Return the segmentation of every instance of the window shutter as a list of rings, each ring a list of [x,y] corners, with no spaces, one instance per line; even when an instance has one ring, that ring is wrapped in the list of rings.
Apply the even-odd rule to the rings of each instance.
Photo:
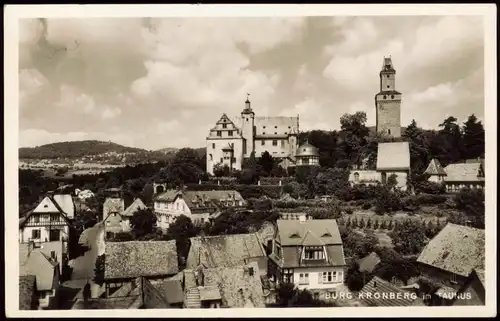
[[[322,278],[323,274],[324,273],[320,272],[318,274],[318,283],[320,284],[324,283],[323,282]]]

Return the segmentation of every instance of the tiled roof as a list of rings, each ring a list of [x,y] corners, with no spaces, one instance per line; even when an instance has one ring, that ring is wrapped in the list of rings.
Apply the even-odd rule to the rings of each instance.
[[[378,255],[374,252],[373,252],[358,261],[359,267],[359,271],[361,272],[365,272],[372,273],[375,268],[381,261],[381,260]]]
[[[445,176],[447,175],[445,171],[438,160],[436,159],[432,159],[424,173],[426,174],[433,175],[440,175]]]
[[[468,277],[474,268],[484,268],[485,252],[485,230],[448,223],[425,247],[416,261],[421,263],[462,276]]]
[[[234,308],[264,308],[265,305],[261,280],[257,265],[253,263],[247,266],[227,267],[208,269],[203,269],[204,281],[204,286],[215,286],[219,288],[223,307]],[[246,267],[252,267],[255,272],[251,275]],[[215,294],[212,287],[213,294]]]
[[[298,147],[297,149],[296,156],[300,157],[303,156],[319,156],[319,154],[318,149],[314,146],[306,142]]]
[[[332,244],[342,244],[342,242],[336,220],[328,219],[330,220],[307,220],[303,222],[299,220],[277,220],[277,227],[281,245],[284,246],[300,245],[304,242],[304,238],[309,234],[313,235],[319,242],[317,245]]]
[[[257,257],[266,257],[265,251],[256,233],[250,234],[242,234],[211,236],[206,236],[194,237],[190,239],[191,245],[187,262],[187,268],[196,268],[201,264],[207,267],[230,267],[244,264],[245,259]]]
[[[451,164],[445,167],[444,169],[447,175],[445,178],[445,181],[450,182],[475,182],[484,181],[484,177],[479,177],[480,171],[482,166],[481,163],[458,163],[456,164]]]
[[[157,196],[156,200],[160,201],[169,202],[173,202],[178,195],[182,195],[183,200],[185,201],[188,207],[192,209],[198,207],[215,207],[218,202],[231,201],[235,201],[237,202],[242,201],[244,206],[246,203],[245,201],[239,192],[234,190],[223,190],[201,191],[189,191],[169,190]]]
[[[377,162],[376,166],[377,170],[406,170],[410,168],[410,155],[409,146],[408,142],[389,142],[387,143],[379,143],[378,145]]]
[[[35,276],[31,275],[25,276],[19,276],[19,310],[30,310],[35,309],[36,305],[36,280]]]
[[[178,271],[178,265],[176,247],[175,241],[130,241],[128,242],[107,242],[105,252],[105,279],[128,278],[133,278],[143,276],[160,276],[176,274]]]
[[[327,256],[327,260],[300,260],[301,256],[301,248],[298,246],[286,246],[282,247],[282,255],[279,259],[273,252],[270,256],[270,259],[277,263],[280,267],[284,268],[307,267],[339,266],[345,266],[346,264],[344,253],[342,245],[327,245],[326,248]]]
[[[413,305],[415,300],[410,296],[410,292],[400,289],[394,286],[388,282],[378,277],[373,277],[362,289],[359,294],[360,300],[363,303],[368,306],[384,306],[388,307],[393,306],[409,306]],[[390,297],[392,294],[392,298]]]
[[[72,307],[73,310],[94,309],[102,310],[109,309],[135,309],[137,305],[142,305],[142,301],[140,296],[129,296],[125,297],[115,297],[105,298],[89,299],[89,303],[86,308],[83,299],[77,299],[77,300]]]
[[[120,198],[106,198],[106,199],[103,205],[103,218],[105,218],[111,213],[116,213],[121,214],[125,209],[125,207],[124,200]]]
[[[133,216],[134,213],[139,210],[147,208],[140,198],[136,198],[132,204],[124,211],[122,215],[125,216]]]
[[[30,275],[34,275],[36,278],[36,284],[37,290],[42,291],[47,291],[53,289],[53,282],[55,273],[55,269],[58,269],[59,264],[51,259],[46,255],[37,249],[31,252],[28,257],[24,265],[25,266],[20,267],[20,276]]]

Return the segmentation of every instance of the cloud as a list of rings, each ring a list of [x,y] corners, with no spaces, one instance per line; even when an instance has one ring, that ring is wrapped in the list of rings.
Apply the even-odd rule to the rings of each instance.
[[[25,137],[22,142],[31,144],[60,139],[67,132],[69,138],[90,137],[153,149],[168,147],[204,147],[206,134],[223,113],[238,115],[244,106],[245,94],[250,93],[252,107],[257,116],[300,115],[300,129],[339,129],[339,118],[345,113],[365,111],[370,125],[375,123],[374,95],[379,91],[379,73],[384,56],[391,55],[397,72],[396,88],[403,93],[402,112],[402,126],[414,118],[422,125],[435,127],[448,113],[463,116],[474,112],[479,118],[484,115],[484,73],[482,24],[480,18],[465,16],[433,16],[375,17],[239,18],[183,18],[45,19],[23,20],[20,26],[20,130]]]

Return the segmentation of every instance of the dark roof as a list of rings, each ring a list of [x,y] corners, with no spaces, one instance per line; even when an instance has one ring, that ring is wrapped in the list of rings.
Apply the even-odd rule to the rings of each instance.
[[[363,287],[359,294],[360,300],[363,303],[368,306],[409,306],[413,305],[415,300],[410,296],[410,292],[400,289],[394,286],[388,282],[378,277],[374,277]],[[394,296],[391,298],[390,296]]]
[[[467,277],[468,277],[473,269],[480,269],[484,268],[485,254],[485,230],[448,223],[425,247],[416,261],[448,272]]]
[[[409,142],[388,142],[386,143],[379,143],[378,146],[377,158],[377,162],[376,166],[377,170],[410,170],[410,157]]]
[[[245,260],[252,258],[262,257],[266,257],[265,251],[256,233],[250,234],[241,234],[210,236],[202,236],[190,238],[191,245],[188,256],[187,263],[187,268],[197,268],[200,264],[206,267],[230,267],[245,264]]]
[[[400,95],[401,93],[395,90],[388,90],[386,91],[380,91],[380,92],[376,94],[376,96],[381,95]]]
[[[182,287],[182,283],[180,280],[170,279],[169,280],[155,281],[151,281],[151,283],[166,299],[169,304],[176,304],[184,302],[184,293]]]
[[[107,242],[105,252],[105,279],[130,278],[134,278],[144,276],[157,276],[172,275],[178,273],[178,264],[175,239],[171,241],[140,241],[118,242]]]
[[[31,310],[35,309],[36,303],[35,299],[36,297],[35,292],[36,294],[36,277],[33,275],[28,275],[24,276],[19,276],[19,310]]]
[[[140,198],[136,198],[132,204],[123,211],[122,216],[127,216],[131,217],[136,211],[147,208]]]

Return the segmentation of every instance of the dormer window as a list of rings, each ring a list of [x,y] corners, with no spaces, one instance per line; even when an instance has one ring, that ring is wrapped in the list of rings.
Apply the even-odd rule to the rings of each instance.
[[[277,257],[281,257],[281,246],[279,244],[275,243],[275,254]]]
[[[325,233],[320,237],[332,237],[332,236],[329,232],[327,232]]]
[[[297,233],[293,233],[288,237],[293,238],[300,238],[300,235]]]
[[[324,252],[322,247],[306,247],[304,251],[304,259],[307,260],[321,260],[325,259]]]

